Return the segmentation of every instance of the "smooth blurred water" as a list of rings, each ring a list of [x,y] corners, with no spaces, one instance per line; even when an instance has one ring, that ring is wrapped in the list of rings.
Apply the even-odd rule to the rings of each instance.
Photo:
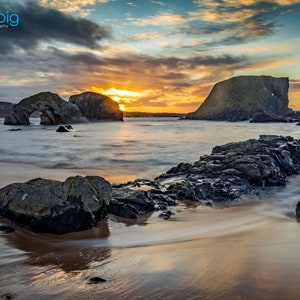
[[[175,118],[128,118],[123,122],[104,122],[81,124],[74,125],[74,131],[69,133],[56,133],[56,126],[44,126],[38,124],[39,119],[30,119],[35,124],[30,126],[3,126],[3,118],[0,122],[0,162],[14,162],[40,166],[44,168],[69,169],[84,169],[97,170],[97,174],[105,177],[140,178],[153,178],[158,175],[181,162],[195,162],[202,154],[209,154],[214,146],[226,143],[254,138],[258,138],[260,134],[267,134],[290,135],[296,138],[300,138],[300,127],[292,123],[276,123],[252,124],[245,122],[232,123],[228,122],[198,121],[186,121]],[[8,131],[17,128],[23,129],[19,131]]]
[[[299,198],[300,176],[290,178],[288,186],[266,190],[259,200],[247,199],[223,209],[181,204],[173,210],[177,213],[167,221],[158,218],[158,213],[142,216],[140,220],[124,224],[112,215],[97,227],[87,231],[59,236],[34,233],[12,224],[17,231],[10,234],[0,233],[0,299],[4,298],[6,293],[14,295],[16,299],[183,299],[300,299],[299,277],[300,273],[299,253],[300,249],[299,235],[300,223],[296,221],[295,208]],[[0,186],[20,180],[43,176],[60,179],[70,173],[90,173],[119,181],[145,177],[152,178],[181,162],[195,162],[201,155],[209,154],[214,146],[258,137],[262,134],[288,135],[300,139],[300,127],[292,123],[250,124],[246,122],[231,123],[227,122],[183,121],[174,118],[131,118],[121,122],[103,122],[74,125],[75,132],[65,133],[56,133],[56,126],[38,126],[38,119],[32,119],[33,126],[18,126],[21,131],[8,131],[17,127],[0,125]],[[89,284],[88,279],[94,276],[105,278],[107,282],[97,285]]]

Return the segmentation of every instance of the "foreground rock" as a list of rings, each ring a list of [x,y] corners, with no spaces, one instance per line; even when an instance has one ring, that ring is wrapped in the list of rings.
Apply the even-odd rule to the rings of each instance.
[[[210,155],[205,155],[192,164],[182,163],[162,174],[153,181],[142,179],[138,179],[132,182],[110,186],[110,184],[101,177],[70,177],[64,182],[41,179],[32,180],[25,183],[18,183],[9,185],[0,190],[0,214],[20,224],[29,225],[33,230],[61,233],[83,230],[94,226],[109,213],[128,219],[138,219],[155,211],[159,211],[159,217],[168,220],[175,212],[170,207],[178,205],[182,201],[192,201],[197,205],[214,206],[240,199],[245,195],[257,197],[262,190],[269,186],[278,186],[286,184],[288,176],[299,174],[300,170],[300,141],[290,137],[264,135],[257,139],[251,139],[246,141],[231,143],[215,147]],[[299,202],[296,209],[297,218],[300,217]]]
[[[206,99],[196,111],[187,115],[185,119],[214,120],[237,121],[246,120],[254,118],[253,122],[264,122],[285,121],[287,116],[292,113],[288,106],[288,96],[289,82],[288,78],[277,78],[269,76],[237,76],[216,84]]]
[[[41,124],[46,125],[55,125],[68,123],[72,123],[85,122],[87,121],[82,115],[78,107],[75,105],[64,100],[57,95],[49,92],[43,92],[22,100],[11,109],[9,113],[5,118],[4,123],[6,125],[30,125],[30,121],[29,119],[32,113],[37,112],[41,112]]]
[[[83,116],[90,121],[112,120],[119,121],[123,121],[123,113],[120,109],[118,103],[107,96],[100,94],[92,92],[86,92],[76,95],[70,96],[69,102],[78,106]]]
[[[16,183],[8,185],[0,190],[0,211],[1,215],[21,225],[26,225],[36,231],[59,233],[65,233],[84,230],[91,228],[97,225],[107,214],[111,198],[111,187],[110,183],[100,177],[94,176],[81,177],[81,176],[67,178],[65,182],[43,179],[40,178],[31,180],[25,183]]]
[[[188,199],[200,202],[204,200],[212,200],[216,202],[232,201],[244,195],[254,195],[267,186],[273,186],[284,185],[287,181],[287,176],[298,174],[300,170],[300,142],[291,137],[271,136],[261,136],[258,140],[252,139],[247,141],[227,144],[222,146],[218,146],[213,149],[211,155],[207,155],[203,156],[193,164],[180,164],[176,167],[159,176],[156,181],[165,186],[167,185],[167,194],[177,199]]]

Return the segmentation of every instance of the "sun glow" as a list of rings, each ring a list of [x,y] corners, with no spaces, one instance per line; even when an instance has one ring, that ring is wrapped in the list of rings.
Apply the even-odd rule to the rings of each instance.
[[[126,111],[132,102],[136,101],[136,100],[144,95],[144,93],[130,90],[126,89],[122,89],[112,88],[106,89],[94,87],[90,89],[94,92],[102,94],[108,96],[115,101],[119,103],[119,106],[122,111]]]

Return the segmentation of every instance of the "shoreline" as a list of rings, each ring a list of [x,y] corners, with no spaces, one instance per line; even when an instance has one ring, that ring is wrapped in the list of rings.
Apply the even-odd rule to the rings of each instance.
[[[127,175],[105,174],[101,170],[93,169],[79,169],[75,168],[73,169],[51,168],[45,168],[35,165],[16,162],[0,162],[0,168],[1,172],[0,181],[0,189],[10,184],[20,182],[25,182],[35,178],[53,179],[54,180],[64,181],[67,177],[79,175],[82,176],[100,176],[112,183],[124,183],[136,179],[134,175]]]

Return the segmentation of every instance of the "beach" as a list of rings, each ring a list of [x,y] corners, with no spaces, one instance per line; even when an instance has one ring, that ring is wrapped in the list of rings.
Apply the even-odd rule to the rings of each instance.
[[[127,221],[110,214],[96,229],[62,235],[35,233],[2,219],[0,223],[6,223],[14,227],[15,233],[0,233],[0,299],[10,295],[17,299],[211,299],[298,299],[300,294],[298,281],[300,266],[298,256],[300,245],[298,239],[300,223],[296,221],[295,210],[299,197],[300,177],[291,177],[286,187],[271,188],[264,191],[260,197],[245,197],[236,202],[215,208],[195,205],[191,202],[184,202],[174,208],[175,214],[168,220],[159,219],[158,212],[142,216],[139,220]],[[14,182],[20,182],[39,177],[61,180],[74,175],[100,175],[112,182],[124,182],[140,177],[152,178],[183,160],[184,155],[191,162],[211,150],[214,145],[255,137],[259,134],[270,133],[289,134],[299,139],[296,124],[281,124],[255,125],[246,123],[200,122],[184,122],[172,119],[149,119],[129,120],[119,124],[107,123],[74,126],[77,131],[68,135],[56,133],[53,127],[35,126],[16,132],[8,132],[4,125],[0,129],[7,142],[1,145],[1,187]],[[94,284],[89,280],[94,277],[103,278],[105,282]],[[106,131],[110,124],[110,136],[101,135],[104,126]],[[27,150],[21,147],[25,140],[31,140]],[[161,135],[160,142],[156,139],[159,131]],[[90,140],[89,147],[82,147]],[[56,158],[59,152],[59,166]],[[112,149],[106,153],[104,149]],[[101,155],[102,161],[97,160]],[[223,128],[222,133],[217,130]]]

